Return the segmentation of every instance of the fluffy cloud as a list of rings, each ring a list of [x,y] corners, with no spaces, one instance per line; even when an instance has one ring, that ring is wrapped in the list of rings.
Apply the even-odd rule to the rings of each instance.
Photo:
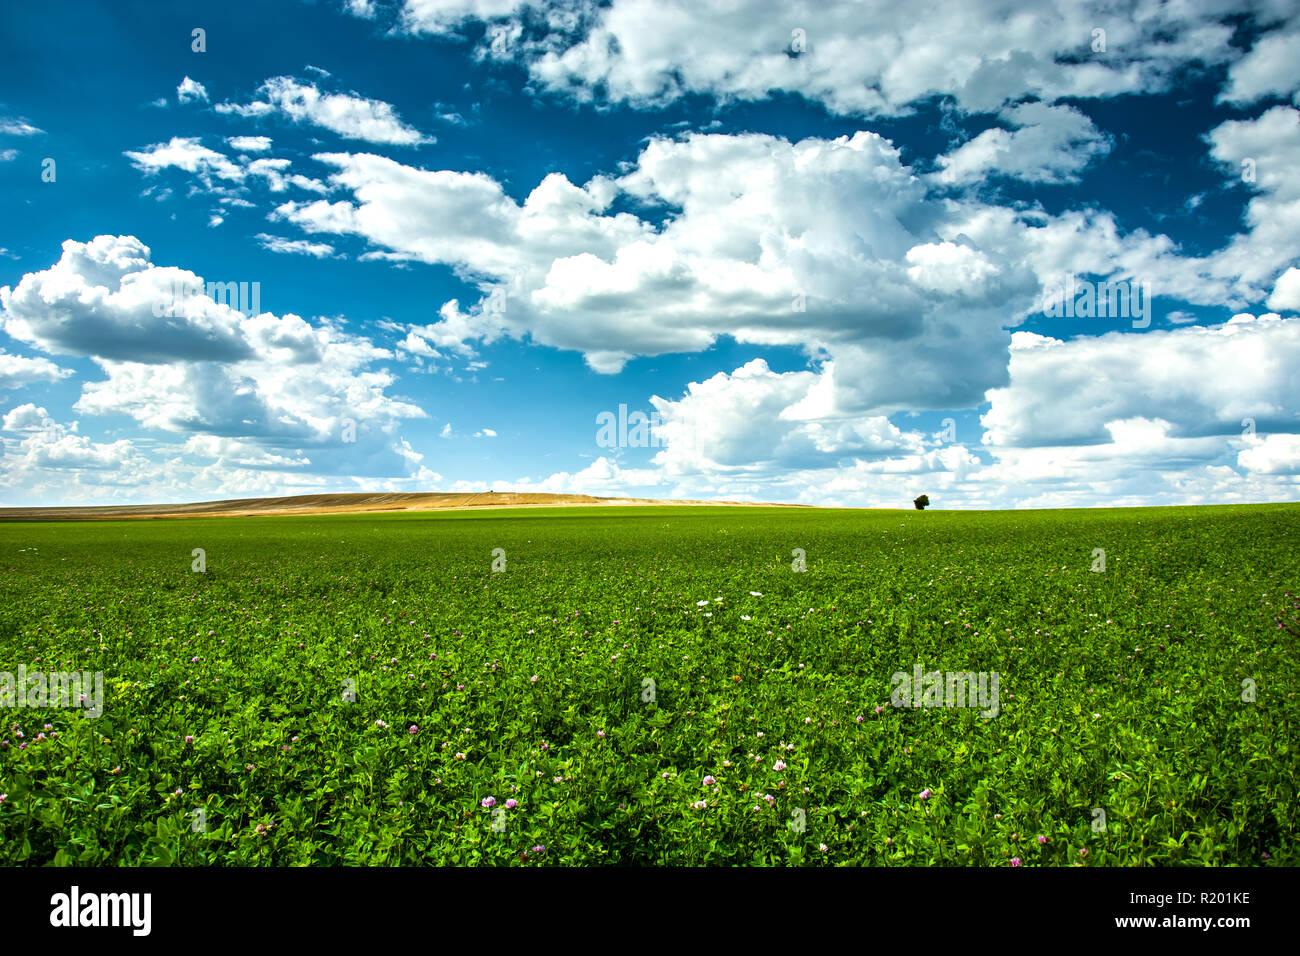
[[[104,371],[105,379],[85,382],[75,409],[87,415],[127,414],[148,430],[183,436],[238,440],[241,461],[310,462],[325,473],[386,474],[407,472],[412,459],[394,435],[401,419],[424,416],[422,409],[385,394],[394,379],[388,371],[369,367],[393,355],[329,323],[311,324],[297,315],[245,314],[226,301],[184,289],[205,288],[202,278],[184,269],[152,264],[150,250],[134,236],[100,236],[87,243],[68,241],[58,262],[46,271],[26,274],[15,288],[0,287],[4,330],[12,337],[49,352],[90,357]],[[219,450],[223,446],[199,443],[187,450]]]
[[[270,149],[273,141],[267,136],[236,136],[227,138],[227,142],[232,148],[241,152],[264,152]]]
[[[366,474],[320,474],[309,471],[310,460],[296,452],[282,453],[239,440],[212,436],[194,436],[180,443],[125,440],[97,442],[79,433],[79,422],[64,424],[53,421],[43,409],[24,404],[5,414],[0,433],[0,485],[5,491],[5,503],[65,505],[160,503],[234,497],[251,497],[355,491],[428,491],[443,479],[419,462],[421,457],[400,441],[397,456],[410,467],[406,477]]]
[[[5,331],[13,338],[49,352],[109,359],[162,363],[205,356],[217,361],[236,361],[253,357],[253,350],[244,333],[244,318],[231,306],[203,296],[184,297],[170,310],[178,286],[203,286],[198,276],[181,269],[151,266],[149,249],[132,237],[99,236],[88,243],[66,241],[59,261],[47,271],[25,275],[15,288],[0,288]],[[177,314],[154,316],[160,308]]]
[[[1300,312],[1300,269],[1293,267],[1287,270],[1278,280],[1270,297],[1267,302],[1268,307],[1276,311],[1285,311]]]
[[[1300,257],[1300,182],[1292,171],[1300,164],[1300,110],[1279,105],[1251,120],[1227,121],[1206,135],[1212,158],[1221,164],[1230,177],[1254,192],[1243,215],[1249,230],[1238,235],[1222,250],[1207,259],[1204,268],[1211,276],[1228,278],[1257,290],[1271,286],[1279,272]]]
[[[633,356],[703,349],[724,334],[752,344],[801,346],[813,357],[832,358],[837,406],[850,412],[969,407],[1006,380],[1008,327],[1042,305],[1038,294],[1068,273],[1137,278],[1162,289],[1177,285],[1189,301],[1237,305],[1262,300],[1277,273],[1256,264],[1257,286],[1228,275],[1228,262],[1181,257],[1170,239],[1137,230],[1124,235],[1109,212],[1086,210],[1052,214],[935,197],[882,137],[863,132],[833,140],[810,139],[795,143],[760,135],[691,135],[677,140],[653,139],[619,177],[596,176],[581,187],[552,174],[519,204],[484,174],[419,169],[369,154],[322,154],[315,159],[337,167],[330,184],[351,194],[351,200],[284,203],[275,215],[312,233],[359,235],[379,248],[373,255],[446,264],[479,283],[484,298],[466,308],[454,300],[442,306],[438,323],[410,328],[410,347],[453,351],[508,335],[583,352],[593,369],[614,373]],[[623,208],[662,210],[662,220],[609,210],[616,199]],[[1272,176],[1261,185],[1277,193]]]
[[[847,458],[876,459],[922,452],[923,440],[918,433],[905,434],[882,416],[837,416],[828,397],[829,373],[805,372],[774,373],[762,359],[755,359],[730,374],[721,373],[703,382],[689,384],[686,394],[679,401],[651,398],[661,421],[655,435],[667,445],[653,460],[670,477],[696,473],[762,471],[777,466],[784,468],[825,466]]]
[[[692,385],[678,399],[651,398],[660,421],[654,432],[664,444],[646,469],[626,469],[603,459],[592,472],[606,477],[606,492],[899,507],[924,490],[948,507],[1048,507],[1292,500],[1300,486],[1300,393],[1292,371],[1300,362],[1300,320],[1243,314],[1220,326],[1060,340],[1030,333],[1013,335],[1008,387],[990,390],[982,442],[973,449],[940,433],[911,432],[883,417],[846,414],[836,406],[833,364],[814,371],[775,373],[760,359]],[[561,472],[539,484],[571,488],[573,476]]]
[[[265,249],[278,253],[308,255],[317,258],[325,258],[334,255],[335,250],[328,243],[315,243],[308,240],[292,239],[260,233],[256,237]]]
[[[275,114],[281,115],[296,123],[306,123],[330,130],[345,138],[390,145],[415,146],[435,141],[402,122],[391,104],[353,94],[324,93],[311,83],[301,83],[288,76],[279,76],[266,80],[258,90],[261,98],[244,105],[228,103],[218,104],[215,108],[218,112],[235,114],[246,117],[263,117]]]
[[[49,427],[54,424],[45,408],[37,406],[31,403],[26,403],[12,409],[4,415],[0,426],[1,430],[19,432],[35,430]]]
[[[1253,472],[1272,475],[1300,475],[1300,434],[1284,433],[1256,437],[1238,454],[1238,464],[1243,468]]]
[[[1230,67],[1228,81],[1218,101],[1246,105],[1268,96],[1290,97],[1300,89],[1300,30],[1290,29],[1267,33],[1257,40],[1247,55]]]
[[[505,482],[509,487],[841,505],[902,507],[923,491],[943,507],[1076,507],[1292,500],[1300,486],[1300,434],[1288,368],[1294,367],[1298,321],[1242,315],[1224,327],[1141,334],[1123,333],[1063,342],[1023,332],[1015,335],[1009,388],[991,392],[983,446],[972,449],[943,435],[904,430],[884,418],[844,416],[830,403],[832,369],[775,374],[760,360],[689,386],[679,400],[651,398],[661,421],[655,432],[665,443],[648,468],[630,469],[603,457],[576,475],[562,471],[538,482]],[[1257,375],[1245,395],[1234,396],[1235,385]]]
[[[71,370],[62,368],[44,357],[27,357],[10,354],[0,347],[0,389],[10,389],[41,381],[52,382],[71,375]]]
[[[0,134],[6,135],[25,136],[40,134],[45,132],[22,119],[9,117],[0,117]]]
[[[1260,316],[1240,315],[1221,326],[1190,326],[1138,335],[1119,333],[1062,341],[1030,333],[1015,333],[1012,342],[1009,386],[989,391],[990,410],[980,419],[987,430],[984,442],[1003,448],[1072,445],[1106,442],[1113,423],[1140,419],[1164,422],[1170,438],[1241,435],[1244,419],[1251,419],[1260,431],[1295,427],[1294,409],[1300,409],[1300,383],[1292,372],[1300,361],[1300,321],[1269,314]]]
[[[793,345],[834,357],[845,374],[878,384],[842,389],[846,401],[897,407],[914,400],[927,407],[966,405],[1005,379],[1006,328],[1033,311],[1040,288],[1057,285],[1068,272],[1144,282],[1160,296],[1176,291],[1188,303],[1244,310],[1259,306],[1282,271],[1300,255],[1300,197],[1288,172],[1300,158],[1300,112],[1280,106],[1253,120],[1226,122],[1206,135],[1211,158],[1236,174],[1247,160],[1252,170],[1245,231],[1203,257],[1182,255],[1173,240],[1138,229],[1124,234],[1112,213],[1090,209],[1048,213],[944,197],[945,188],[1000,173],[1035,182],[1068,182],[1110,143],[1085,116],[1072,108],[1031,102],[1002,111],[1015,130],[991,130],[939,159],[939,172],[922,177],[903,164],[893,144],[873,133],[793,143],[765,135],[689,135],[677,140],[654,138],[618,176],[597,175],[582,186],[552,173],[520,203],[484,173],[419,169],[373,154],[326,153],[313,158],[337,169],[328,181],[353,199],[283,202],[272,215],[312,233],[362,236],[375,247],[366,257],[444,264],[476,283],[485,295],[477,303],[446,302],[436,323],[411,330],[433,348],[469,352],[472,342],[529,336],[542,344],[581,351],[592,369],[615,373],[636,356],[705,349],[721,334],[754,344]],[[951,360],[961,356],[971,367],[954,375]]]
[[[634,469],[622,467],[615,460],[602,456],[597,458],[589,465],[575,472],[558,472],[541,479],[525,478],[500,479],[493,481],[462,481],[454,483],[448,490],[459,493],[488,491],[493,488],[507,488],[513,492],[536,493],[606,495],[620,491],[629,494],[636,491],[650,489],[659,497],[666,497],[671,493],[672,485],[668,484],[660,473],[652,469]]]
[[[242,183],[247,174],[245,169],[225,155],[209,148],[202,146],[197,137],[173,137],[169,142],[153,144],[139,151],[128,151],[124,153],[141,173],[154,174],[170,166],[198,176],[207,188],[211,188],[214,178]]]
[[[1006,450],[986,464],[961,445],[950,445],[921,454],[870,460],[857,459],[831,466],[796,469],[752,467],[670,474],[658,468],[626,468],[603,456],[578,473],[560,472],[543,479],[498,479],[488,483],[461,483],[463,490],[484,490],[488,487],[599,494],[798,503],[820,506],[908,508],[914,496],[927,492],[936,507],[968,509],[1009,508],[1113,507],[1275,501],[1293,501],[1300,488],[1300,478],[1280,460],[1272,472],[1246,470],[1245,474],[1230,466],[1232,448],[1219,439],[1170,439],[1162,422],[1141,419],[1115,423],[1105,444]]]
[[[1232,28],[1217,21],[1231,13],[1244,13],[1239,2],[1216,0],[1195,4],[1124,3],[1119,7],[1096,0],[1050,0],[1029,7],[1000,0],[976,4],[958,0],[923,0],[908,4],[866,4],[837,0],[741,0],[718,7],[685,0],[617,0],[599,5],[578,0],[539,7],[524,0],[404,0],[398,27],[414,33],[449,34],[472,22],[488,22],[483,56],[519,58],[538,85],[586,100],[601,98],[647,106],[692,93],[759,101],[778,91],[800,94],[844,115],[899,115],[934,95],[951,97],[963,111],[990,112],[1030,95],[1050,102],[1063,97],[1093,97],[1168,89],[1181,67],[1197,61],[1210,65],[1233,62]],[[1279,3],[1254,2],[1262,20],[1274,20]],[[1095,30],[1105,30],[1105,50],[1094,50]]]
[[[616,372],[633,356],[705,349],[722,333],[756,344],[797,346],[835,356],[845,367],[843,394],[860,406],[976,402],[1001,376],[1007,338],[1001,327],[1031,306],[1038,287],[1034,273],[1019,264],[1029,238],[1011,244],[1014,260],[998,248],[1003,236],[986,248],[961,236],[961,217],[984,207],[932,200],[889,142],[869,132],[829,140],[809,139],[794,144],[768,135],[692,135],[679,140],[652,139],[634,164],[617,178],[598,176],[580,187],[553,173],[518,204],[493,180],[481,174],[416,169],[369,154],[323,154],[314,158],[338,168],[329,183],[350,192],[355,200],[289,202],[275,214],[309,232],[360,235],[393,257],[445,264],[478,282],[485,296],[466,310],[456,300],[443,305],[438,323],[413,330],[436,349],[457,349],[506,334],[581,352],[599,372]],[[662,224],[608,208],[620,196],[640,207],[664,207],[670,214]]]
[[[208,102],[208,93],[202,84],[186,76],[177,87],[177,100],[182,105],[191,102]]]
[[[1028,182],[1057,184],[1077,181],[1082,170],[1095,158],[1106,154],[1110,148],[1109,139],[1099,131],[1086,115],[1070,107],[1030,103],[1004,109],[999,114],[1002,120],[1012,126],[1011,130],[996,128],[984,131],[952,152],[937,159],[941,169],[936,178],[943,183],[966,184],[983,181],[991,176],[1004,176]]]
[[[923,288],[947,295],[959,295],[966,290],[981,288],[1001,271],[999,267],[982,254],[966,245],[946,241],[937,243],[919,244],[909,249],[905,256],[908,266],[907,273],[912,282]]]
[[[248,192],[247,183],[260,181],[271,193],[285,192],[291,186],[307,191],[325,193],[328,187],[313,178],[289,172],[292,165],[290,159],[265,157],[251,158],[244,154],[235,159],[201,144],[197,137],[174,137],[166,143],[154,143],[142,149],[124,152],[135,168],[150,177],[172,167],[194,175],[202,188],[195,187],[191,192],[201,192],[220,197],[223,202],[251,205],[241,197]],[[235,137],[227,141],[242,153],[265,151],[271,145],[268,137]]]
[[[77,484],[131,486],[134,478],[152,467],[148,459],[129,441],[97,442],[77,432],[77,422],[68,427],[52,420],[44,409],[29,405],[16,407],[4,416],[2,431],[20,434],[18,439],[2,438],[4,454],[0,461],[0,479],[10,494],[47,484],[65,487],[71,482]]]

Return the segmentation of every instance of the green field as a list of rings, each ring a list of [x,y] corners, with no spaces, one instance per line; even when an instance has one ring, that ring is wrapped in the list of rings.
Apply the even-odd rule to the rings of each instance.
[[[0,710],[0,860],[7,864],[455,864],[1276,865],[1295,865],[1300,665],[1287,590],[1300,584],[1300,505],[974,513],[665,507],[565,509],[313,517],[26,523],[0,525],[0,670],[103,672],[104,714],[17,705]],[[892,674],[924,671],[997,673],[999,708],[893,706]],[[205,550],[206,574],[192,571],[193,549]],[[806,572],[792,570],[794,548],[806,554]],[[505,570],[491,569],[496,548],[505,550]]]

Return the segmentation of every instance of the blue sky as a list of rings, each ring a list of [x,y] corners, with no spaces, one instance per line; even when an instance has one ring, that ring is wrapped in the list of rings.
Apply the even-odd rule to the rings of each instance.
[[[455,0],[53,3],[0,8],[8,55],[0,63],[0,497],[5,505],[162,502],[326,491],[498,489],[898,507],[925,491],[937,507],[1039,507],[1294,500],[1300,464],[1300,109],[1300,17],[1295,4],[841,3]],[[654,417],[654,444],[598,442],[598,416],[621,409]],[[1108,314],[1078,315],[1049,305],[1063,288],[1106,302]],[[213,283],[256,283],[257,299],[226,301]]]

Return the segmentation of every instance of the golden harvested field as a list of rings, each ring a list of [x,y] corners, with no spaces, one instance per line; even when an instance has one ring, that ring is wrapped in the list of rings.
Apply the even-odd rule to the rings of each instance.
[[[180,504],[115,506],[0,508],[0,520],[70,520],[151,518],[269,516],[531,507],[647,505],[668,505],[755,506],[755,503],[606,497],[564,494],[501,492],[473,493],[347,493],[240,499]],[[763,507],[807,507],[799,505],[769,505]]]

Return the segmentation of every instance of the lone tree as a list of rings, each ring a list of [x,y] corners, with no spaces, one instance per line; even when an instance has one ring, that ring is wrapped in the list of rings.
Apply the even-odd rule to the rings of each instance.
[[[923,494],[914,499],[914,505],[917,510],[924,510],[930,503],[928,496],[929,495]]]

